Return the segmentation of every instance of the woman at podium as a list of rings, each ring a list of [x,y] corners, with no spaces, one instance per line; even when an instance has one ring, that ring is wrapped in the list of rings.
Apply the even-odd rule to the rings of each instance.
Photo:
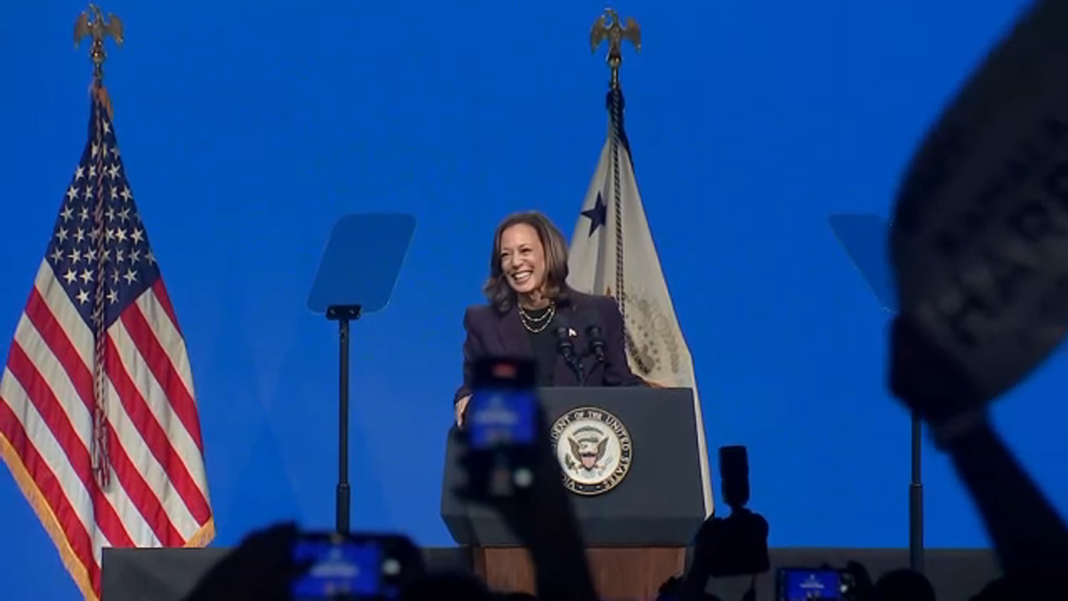
[[[489,303],[468,308],[463,316],[466,339],[463,346],[463,382],[454,397],[456,423],[462,425],[471,390],[472,366],[478,359],[495,356],[519,357],[535,360],[539,387],[572,386],[644,386],[645,382],[631,371],[625,354],[623,319],[613,297],[583,294],[568,287],[568,246],[560,230],[539,212],[523,212],[509,216],[499,224],[494,235],[488,279],[482,289]]]

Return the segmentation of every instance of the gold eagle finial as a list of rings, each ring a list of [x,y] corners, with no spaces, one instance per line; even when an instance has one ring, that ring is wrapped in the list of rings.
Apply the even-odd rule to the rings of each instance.
[[[108,14],[106,21],[98,5],[90,4],[88,11],[81,13],[76,21],[74,29],[74,42],[76,47],[87,37],[91,38],[90,56],[94,64],[94,78],[99,82],[103,76],[102,67],[107,55],[104,50],[104,38],[111,37],[120,47],[124,40],[124,28],[121,19],[113,14]]]
[[[634,18],[628,17],[624,26],[618,14],[613,8],[606,8],[604,14],[595,21],[590,33],[591,52],[595,52],[602,42],[607,41],[609,45],[607,61],[612,71],[612,88],[618,88],[618,73],[622,58],[622,46],[624,41],[630,41],[638,53],[641,49],[641,30]]]

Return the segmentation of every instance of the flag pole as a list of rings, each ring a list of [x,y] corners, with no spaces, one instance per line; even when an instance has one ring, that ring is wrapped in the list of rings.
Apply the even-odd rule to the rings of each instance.
[[[627,17],[625,26],[617,13],[613,8],[606,8],[604,12],[595,22],[591,30],[590,37],[591,49],[594,53],[603,42],[608,42],[608,52],[606,61],[610,68],[610,88],[606,102],[610,117],[610,130],[612,170],[614,182],[612,197],[604,200],[613,204],[617,227],[621,226],[623,209],[619,182],[620,172],[620,162],[619,149],[621,144],[629,151],[623,127],[623,113],[624,103],[619,76],[619,71],[622,61],[622,47],[624,41],[630,41],[638,53],[641,48],[641,28],[633,17]],[[626,324],[626,289],[622,280],[624,268],[622,248],[618,246],[615,285],[615,296],[622,318]],[[628,329],[624,333],[626,346],[631,349],[633,342]],[[622,245],[622,237],[617,235],[616,246]],[[612,287],[608,286],[607,294],[612,295]]]
[[[610,117],[611,156],[614,185],[612,197],[604,200],[613,203],[617,227],[622,223],[622,201],[619,183],[620,172],[619,155],[619,147],[622,142],[626,146],[623,127],[623,98],[619,78],[619,71],[622,61],[622,46],[624,41],[630,41],[639,53],[641,46],[641,30],[634,18],[628,17],[624,26],[616,10],[607,7],[603,14],[595,21],[590,34],[591,51],[595,53],[602,42],[608,42],[608,52],[606,61],[610,68],[610,89],[606,102]],[[624,269],[621,237],[617,235],[617,258],[615,288],[615,296],[621,316],[626,324],[626,290],[622,280]],[[625,328],[624,337],[628,347],[632,344],[629,331]],[[612,295],[610,285],[607,294]]]
[[[107,334],[105,294],[104,262],[107,254],[105,246],[104,186],[106,151],[104,146],[105,126],[104,118],[94,109],[94,164],[91,173],[95,171],[96,183],[86,184],[94,188],[93,237],[96,243],[97,275],[93,299],[92,323],[95,337],[93,368],[94,386],[93,429],[91,465],[93,473],[101,489],[107,491],[110,484],[110,458],[108,439],[106,367],[105,363]],[[123,23],[115,14],[109,14],[106,21],[99,7],[90,3],[87,11],[81,13],[76,21],[74,29],[75,48],[87,37],[91,37],[90,56],[94,66],[91,92],[95,103],[99,102],[109,120],[113,117],[111,107],[103,82],[103,65],[107,57],[104,47],[104,38],[110,37],[121,46],[123,39]],[[98,154],[96,148],[102,149]]]
[[[636,374],[652,386],[683,386],[692,389],[705,518],[712,514],[714,506],[710,480],[703,418],[695,379],[691,365],[677,364],[669,369],[643,351],[635,338],[642,335],[643,325],[649,322],[640,310],[634,311],[633,293],[636,283],[639,296],[643,295],[642,275],[658,276],[651,274],[635,274],[631,283],[626,282],[629,266],[651,262],[659,264],[637,186],[630,146],[624,126],[624,100],[619,75],[624,42],[630,42],[637,53],[641,51],[641,28],[634,18],[621,19],[615,9],[607,8],[594,22],[589,35],[591,51],[596,54],[601,44],[607,42],[608,48],[606,62],[610,69],[609,89],[606,95],[606,109],[609,114],[609,125],[605,143],[595,176],[604,180],[591,183],[580,219],[588,219],[590,223],[589,235],[573,240],[569,254],[569,265],[574,263],[577,243],[581,262],[594,258],[594,266],[587,265],[581,278],[590,293],[607,295],[615,301],[624,325],[624,343],[628,359]],[[674,322],[678,333],[669,335],[690,364],[689,351],[685,347],[665,283],[650,282],[657,289],[654,306],[662,302],[662,316]],[[627,252],[631,242],[623,242],[625,238],[644,247]],[[601,234],[595,243],[590,241],[599,227]],[[641,301],[641,306],[649,307],[647,298]],[[656,344],[666,344],[662,336]]]

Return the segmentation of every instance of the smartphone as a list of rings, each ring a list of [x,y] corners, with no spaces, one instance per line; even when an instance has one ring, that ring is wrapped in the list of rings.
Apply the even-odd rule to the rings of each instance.
[[[855,581],[854,576],[848,571],[829,568],[814,569],[810,568],[780,568],[777,572],[777,601],[792,601],[819,600],[823,599],[849,601],[854,600]]]
[[[472,449],[481,450],[499,449],[514,446],[532,444],[535,436],[535,416],[537,400],[533,364],[528,361],[500,359],[479,361],[475,366],[471,398],[468,404],[465,420],[467,427],[469,443]]]
[[[478,361],[474,367],[471,398],[467,407],[463,432],[467,445],[467,456],[464,462],[467,468],[467,493],[476,497],[496,497],[509,496],[528,488],[533,480],[533,463],[536,454],[538,403],[534,363],[528,360],[495,358]]]
[[[311,562],[311,567],[291,583],[290,594],[291,601],[358,600],[389,600],[399,598],[403,586],[423,574],[422,558],[414,544],[406,537],[398,535],[368,534],[343,534],[332,532],[312,532],[301,534],[293,544],[292,555],[295,563]]]

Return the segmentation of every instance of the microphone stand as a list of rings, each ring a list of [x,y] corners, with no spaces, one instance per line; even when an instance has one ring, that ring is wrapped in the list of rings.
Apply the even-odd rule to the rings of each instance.
[[[557,350],[574,373],[579,386],[585,386],[585,381],[581,360],[575,353],[574,346],[569,337],[569,328],[566,326],[561,326],[556,329],[555,333],[557,338]]]
[[[579,386],[587,386],[589,376],[592,375],[593,370],[592,369],[588,372],[582,373],[582,376],[579,381]]]
[[[599,365],[605,362],[604,358],[603,353],[594,352],[593,354],[596,358],[595,365]],[[593,368],[590,371],[584,374],[581,380],[581,385],[585,386],[589,376],[593,374]]]
[[[600,334],[600,328],[594,325],[587,327],[587,335],[589,342],[590,351],[587,355],[593,355],[596,359],[596,365],[605,364],[604,342]],[[593,370],[583,378],[583,386],[585,382]]]
[[[565,355],[565,360],[575,373],[579,386],[585,386],[587,378],[582,365],[581,359],[571,351]]]

